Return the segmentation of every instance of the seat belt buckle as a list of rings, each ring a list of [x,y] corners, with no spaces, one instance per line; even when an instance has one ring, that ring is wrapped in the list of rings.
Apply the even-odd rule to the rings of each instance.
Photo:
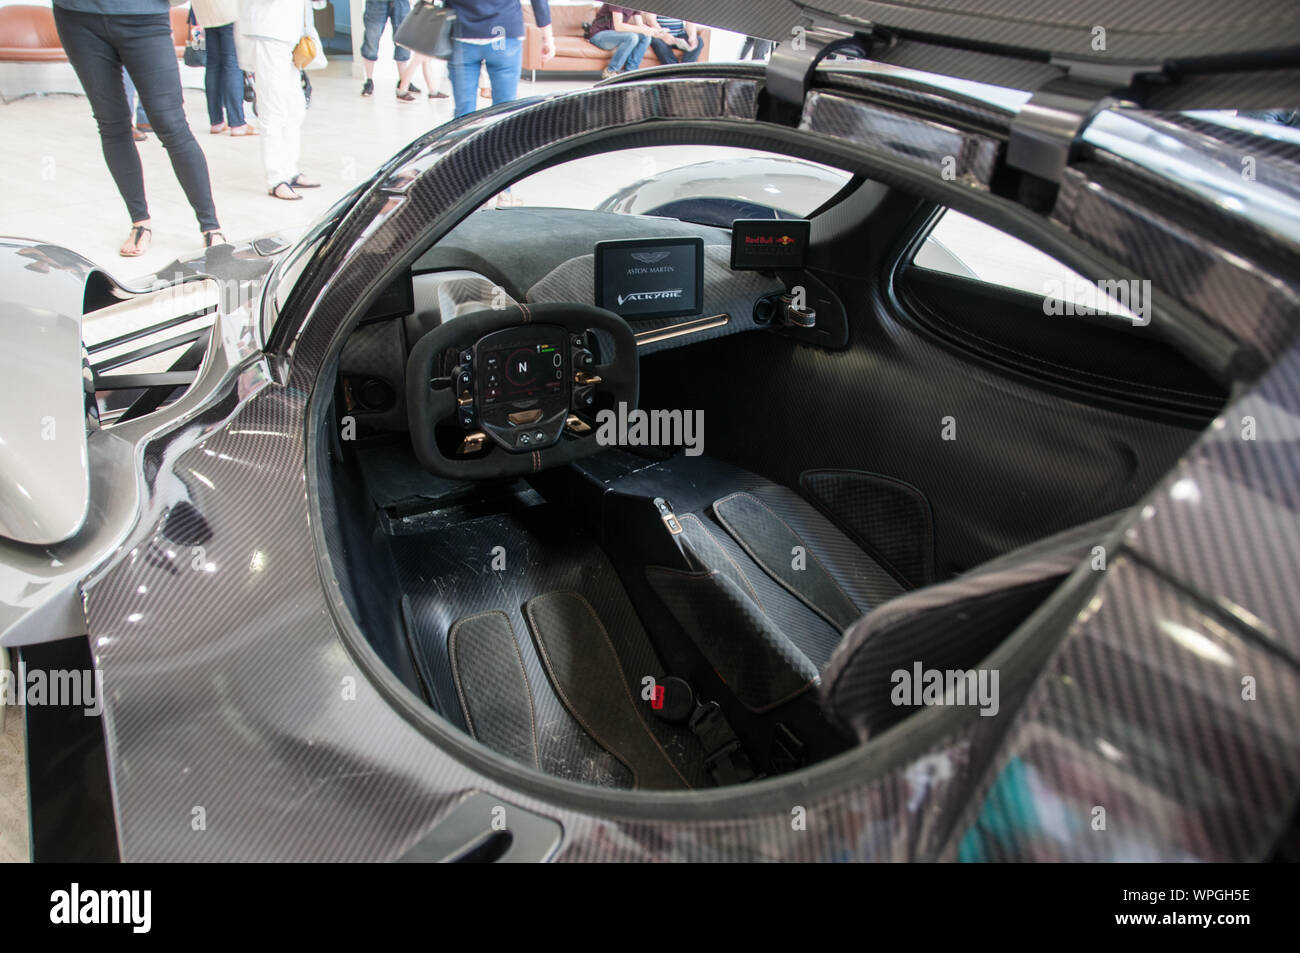
[[[723,715],[717,701],[700,702],[690,718],[688,727],[696,735],[705,751],[704,764],[711,777],[720,785],[739,783],[753,779],[755,772],[737,737]]]

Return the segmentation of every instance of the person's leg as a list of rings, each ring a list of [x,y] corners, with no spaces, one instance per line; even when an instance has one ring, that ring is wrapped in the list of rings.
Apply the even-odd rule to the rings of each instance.
[[[636,37],[636,41],[631,50],[626,61],[625,70],[630,71],[639,69],[646,53],[649,48],[652,37],[646,34],[630,34]]]
[[[399,65],[400,74],[400,64],[407,62],[410,58],[412,52],[407,48],[396,44],[396,34],[399,27],[410,11],[409,0],[392,0],[389,13],[392,26],[394,49],[394,59]]]
[[[128,112],[134,113],[136,106],[138,95],[128,73],[123,66],[122,73],[125,93],[128,105]]]
[[[674,50],[667,42],[660,38],[656,37],[651,39],[650,47],[659,63],[663,65],[676,65],[678,61],[675,55]]]
[[[495,44],[489,45],[486,60],[487,70],[492,92],[492,105],[516,100],[522,64],[523,44],[520,38],[507,38],[499,50],[493,48]]]
[[[141,163],[132,135],[131,110],[127,101],[123,76],[123,62],[111,41],[102,31],[107,17],[76,12],[54,5],[53,14],[61,43],[85,92],[98,127],[104,158],[133,223],[143,224],[149,221]]]
[[[361,53],[367,83],[372,81],[375,63],[378,57],[378,45],[388,18],[388,4],[383,0],[366,0],[363,13],[363,38]]]
[[[429,60],[427,56],[417,53],[404,64],[399,64],[399,71],[398,92],[399,96],[408,89],[415,74]]]
[[[212,114],[212,88],[215,87],[219,119],[212,123],[216,126],[223,118],[232,130],[244,126],[242,76],[238,64],[233,24],[206,28],[206,57],[209,76],[213,77],[209,84],[209,107],[210,121]]]
[[[234,23],[217,28],[221,35],[221,57],[223,64],[223,82],[225,90],[225,108],[228,122],[232,129],[239,129],[246,126],[247,122],[244,112],[243,85],[243,74],[238,61]]]
[[[298,173],[301,123],[306,110],[298,72],[292,61],[292,44],[261,37],[254,38],[256,63],[255,79],[262,132],[262,150],[268,190],[293,180]]]
[[[704,48],[703,39],[697,35],[697,41],[694,49],[687,49],[682,51],[680,63],[693,63],[698,61]],[[684,32],[679,38],[686,40]]]
[[[210,126],[214,133],[226,129],[226,119],[224,111],[223,88],[221,79],[222,67],[219,54],[219,41],[215,35],[216,28],[209,28],[205,33],[205,64],[204,87]]]
[[[447,65],[449,78],[453,89],[454,105],[454,115],[458,117],[475,111],[477,107],[478,82],[485,46],[453,40],[453,54]]]
[[[165,14],[108,17],[119,54],[131,74],[151,123],[168,152],[174,171],[198,219],[201,231],[213,231],[219,228],[205,156],[188,125],[183,106],[182,93],[169,17]]]
[[[591,37],[589,42],[601,49],[613,52],[608,67],[616,71],[621,71],[625,68],[628,58],[639,43],[640,35],[635,33],[610,30],[598,32]]]

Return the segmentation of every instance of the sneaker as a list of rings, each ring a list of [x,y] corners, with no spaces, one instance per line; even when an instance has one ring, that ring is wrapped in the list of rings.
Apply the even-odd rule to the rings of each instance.
[[[418,95],[422,93],[421,89],[412,82],[408,87],[408,91],[414,94]],[[396,86],[400,89],[400,79]]]
[[[417,96],[408,89],[406,92],[398,91],[396,95],[397,102],[408,103],[417,101]]]
[[[449,98],[448,94],[441,91],[435,91],[428,94],[428,99],[435,100],[447,99]]]
[[[620,75],[620,71],[615,70],[611,68],[607,67],[601,73],[601,79],[606,80],[614,77]]]
[[[361,93],[363,97],[372,96],[374,89],[373,79],[365,79]]]

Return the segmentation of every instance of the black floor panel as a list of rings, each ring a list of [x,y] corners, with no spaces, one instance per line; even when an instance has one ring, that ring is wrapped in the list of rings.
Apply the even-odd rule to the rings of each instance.
[[[609,787],[633,787],[633,771],[589,736],[557,697],[537,652],[524,611],[526,602],[548,593],[570,591],[586,599],[607,632],[631,697],[640,703],[643,677],[661,678],[665,674],[613,568],[597,544],[533,492],[516,494],[507,508],[448,526],[436,514],[392,520],[389,539],[401,589],[410,603],[412,650],[421,676],[449,720],[468,731],[449,652],[448,634],[458,620],[499,609],[510,623],[534,704],[538,761],[543,772],[572,780]],[[665,724],[647,715],[643,719],[656,741],[691,788],[709,786],[698,742],[687,729]],[[472,716],[480,719],[480,710],[493,717],[491,705],[478,710],[471,701]],[[458,658],[466,647],[458,636]],[[479,724],[480,740],[488,740]],[[492,690],[507,690],[502,682]]]

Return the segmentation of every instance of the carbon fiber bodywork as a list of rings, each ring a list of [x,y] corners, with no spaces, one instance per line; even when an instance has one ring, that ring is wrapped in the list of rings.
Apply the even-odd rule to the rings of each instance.
[[[1125,263],[1155,266],[1165,301],[1208,322],[1263,362],[1289,339],[1297,316],[1290,290],[1272,273],[1266,299],[1256,289],[1272,258],[1258,243],[1223,226],[1235,213],[1197,204],[1198,228],[1171,228],[1143,206],[1124,204],[1134,181],[1126,169],[1072,168],[1056,223],[1033,223],[986,189],[997,137],[943,125],[846,89],[810,104],[804,133],[756,127],[756,81],[742,77],[621,83],[505,109],[431,133],[343,221],[280,318],[270,350],[209,381],[202,405],[165,432],[137,432],[143,506],[131,537],[85,585],[91,647],[107,686],[106,735],[122,857],[127,860],[386,860],[400,857],[472,791],[556,819],[565,830],[559,860],[1070,859],[1257,859],[1283,825],[1300,785],[1299,675],[1292,569],[1299,563],[1300,355],[1293,346],[1255,390],[1239,400],[1156,493],[1100,574],[1083,567],[1000,651],[1034,645],[1040,665],[1008,664],[1000,718],[954,708],[928,708],[872,743],[790,777],[688,795],[605,792],[546,778],[471,742],[399,684],[354,631],[320,526],[333,505],[318,482],[321,458],[316,425],[350,316],[433,238],[557,144],[622,133],[638,144],[783,135],[821,160],[861,156],[869,175],[978,215],[1001,202],[1017,231],[1030,240],[1058,231],[1057,246],[1095,277],[1125,273]],[[211,532],[201,551],[168,524],[169,511],[184,501]],[[934,165],[954,144],[966,164],[955,182],[942,178]],[[1098,837],[1088,824],[1099,804],[1123,837]],[[1238,416],[1253,416],[1258,440],[1226,440]],[[1258,700],[1243,703],[1236,683],[1243,674],[1258,678]],[[247,313],[226,316],[228,336],[255,326]],[[1209,257],[1214,293],[1206,293],[1201,266]],[[1243,299],[1269,302],[1255,312],[1239,307]]]

